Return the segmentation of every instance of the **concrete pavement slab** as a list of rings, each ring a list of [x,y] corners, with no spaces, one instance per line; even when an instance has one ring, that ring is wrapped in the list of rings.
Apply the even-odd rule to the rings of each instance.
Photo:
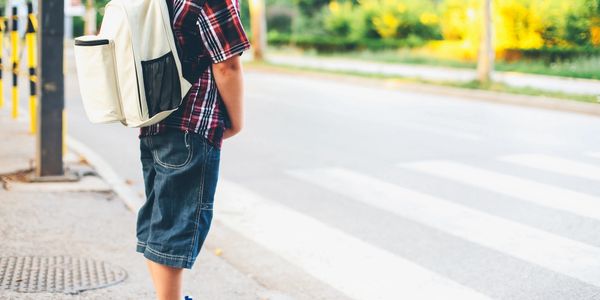
[[[0,288],[0,299],[153,299],[154,293],[144,258],[136,252],[135,223],[136,217],[110,189],[106,183],[94,174],[94,169],[76,154],[68,154],[66,167],[73,171],[84,175],[81,181],[68,183],[29,183],[21,181],[32,167],[31,162],[34,155],[34,136],[29,134],[26,120],[11,120],[5,108],[0,113],[0,138],[3,142],[0,148],[0,179],[4,183],[0,188],[0,257],[43,257],[64,256],[102,261],[124,269],[128,277],[122,282],[110,287],[87,291],[77,294],[49,293],[22,293]],[[209,249],[203,249],[193,269],[184,273],[184,294],[197,299],[282,299],[279,293],[267,290],[250,277],[239,271]]]
[[[29,169],[31,168],[34,155],[35,145],[33,137],[29,132],[28,121],[24,118],[13,119],[9,112],[9,107],[4,106],[4,109],[0,109],[0,127],[2,131],[0,134],[1,141],[0,154],[0,174],[12,173]]]

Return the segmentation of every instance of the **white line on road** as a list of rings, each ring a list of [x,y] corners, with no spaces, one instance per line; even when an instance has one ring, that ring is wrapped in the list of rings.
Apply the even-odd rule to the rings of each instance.
[[[600,167],[595,166],[576,161],[553,156],[541,154],[521,154],[519,155],[513,155],[500,158],[500,160],[537,169],[557,173],[564,175],[577,177],[591,180],[600,181]]]
[[[421,131],[443,136],[448,136],[448,137],[461,139],[473,141],[480,141],[484,139],[481,136],[473,133],[445,128],[441,126],[436,127],[425,124],[413,123],[412,124],[406,123],[400,123],[395,125],[401,127],[408,129],[417,131]]]
[[[222,223],[289,261],[314,277],[328,284],[355,299],[487,299],[488,297],[443,277],[394,254],[370,245],[337,229],[324,224],[313,218],[294,211],[260,196],[234,183],[220,180],[218,193],[220,200],[215,207],[219,212],[214,215]]]
[[[573,277],[596,286],[600,286],[600,249],[589,245],[508,220],[425,194],[406,189],[378,179],[348,170],[338,168],[288,172],[293,176],[350,198],[423,224],[455,236],[538,265],[550,270]]]
[[[513,176],[493,172],[459,163],[448,161],[427,161],[399,165],[402,167],[418,171],[487,190],[506,195],[542,206],[564,211],[590,218],[600,220],[600,197],[596,197],[586,194]]]
[[[599,158],[600,160],[600,152],[589,152],[585,154],[587,155],[587,156],[595,158]]]

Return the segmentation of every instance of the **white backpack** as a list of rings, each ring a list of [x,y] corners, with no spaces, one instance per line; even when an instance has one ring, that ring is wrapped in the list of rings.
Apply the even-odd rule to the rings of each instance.
[[[152,125],[162,120],[178,108],[191,86],[189,82],[184,79],[171,26],[168,8],[165,0],[113,0],[105,6],[105,14],[99,34],[95,36],[83,36],[75,39],[75,59],[83,105],[89,120],[94,123],[120,122],[129,127],[140,127]]]

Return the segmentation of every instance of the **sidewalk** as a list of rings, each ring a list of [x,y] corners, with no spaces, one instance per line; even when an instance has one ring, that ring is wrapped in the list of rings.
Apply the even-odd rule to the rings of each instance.
[[[2,143],[0,150],[0,299],[152,299],[154,294],[143,256],[135,252],[135,216],[115,195],[104,181],[95,175],[92,167],[86,164],[85,160],[73,153],[66,155],[66,168],[84,175],[78,183],[26,183],[21,180],[25,171],[31,169],[35,146],[33,136],[29,134],[26,120],[11,120],[6,107],[0,110],[0,139]],[[250,278],[236,270],[222,258],[214,254],[214,247],[203,249],[192,271],[185,271],[184,295],[188,295],[196,299],[264,299],[266,290]],[[88,286],[124,279],[109,287],[78,292],[76,286],[71,289],[71,294],[42,292],[34,293],[15,292],[16,287],[25,290],[49,290],[52,283],[67,286],[72,282],[80,281]],[[25,263],[22,269],[15,261]],[[11,289],[10,282],[16,282]]]
[[[294,55],[270,54],[267,59],[272,64],[333,71],[355,72],[367,74],[387,75],[436,81],[459,82],[469,82],[476,79],[476,71],[468,69],[403,64],[383,63],[353,59],[317,57]],[[493,80],[515,87],[529,87],[541,90],[571,94],[592,95],[600,95],[600,80],[577,79],[573,78],[506,72],[495,72]]]

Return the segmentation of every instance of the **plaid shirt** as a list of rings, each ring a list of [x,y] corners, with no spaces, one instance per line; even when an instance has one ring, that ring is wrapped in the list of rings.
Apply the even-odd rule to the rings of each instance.
[[[157,124],[141,128],[140,136],[158,134],[170,129],[199,133],[206,137],[209,143],[220,149],[224,130],[230,126],[229,118],[223,101],[218,91],[210,65],[224,61],[249,49],[250,45],[239,16],[239,0],[167,0],[171,15],[173,33],[177,41],[178,50],[182,65],[184,77],[193,85],[180,107],[168,117]]]

